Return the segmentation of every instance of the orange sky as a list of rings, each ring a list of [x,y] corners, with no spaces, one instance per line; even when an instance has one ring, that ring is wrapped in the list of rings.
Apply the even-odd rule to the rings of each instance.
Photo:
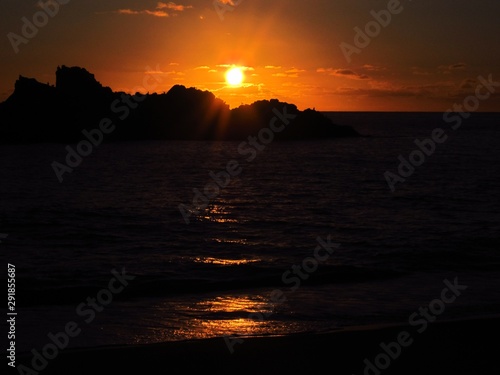
[[[228,5],[223,15],[217,12],[213,0],[190,0],[171,2],[121,0],[97,1],[60,0],[59,9],[27,42],[13,46],[13,33],[22,38],[23,17],[32,21],[35,14],[42,11],[36,1],[4,2],[0,5],[2,37],[0,44],[0,101],[8,97],[19,74],[36,78],[43,82],[54,83],[57,65],[82,66],[92,72],[101,83],[115,90],[133,91],[140,90],[145,75],[154,74],[160,82],[157,92],[168,91],[175,83],[211,91],[232,107],[262,99],[276,98],[296,104],[302,109],[314,107],[319,110],[362,111],[443,111],[473,93],[480,75],[500,80],[500,47],[498,43],[500,4],[499,0],[483,0],[480,6],[467,0],[445,1],[414,1],[330,0],[259,0],[225,1]],[[340,46],[344,43],[356,47],[354,28],[376,27],[372,10],[385,13],[388,6],[397,11],[390,13],[391,20],[377,32],[364,47],[347,57]],[[224,74],[231,65],[244,66],[246,79],[241,87],[231,87],[225,82]],[[479,111],[495,111],[500,109],[500,96],[496,93],[481,103]],[[43,0],[49,9],[54,10],[56,0]]]

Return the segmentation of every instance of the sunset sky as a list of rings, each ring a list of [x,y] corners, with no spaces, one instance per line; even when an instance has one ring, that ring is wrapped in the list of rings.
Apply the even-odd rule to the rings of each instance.
[[[311,108],[326,111],[444,111],[456,102],[460,103],[476,89],[478,76],[491,76],[500,83],[500,0],[401,0],[401,11],[358,53],[353,53],[349,63],[340,47],[342,42],[355,46],[355,26],[363,29],[373,18],[370,11],[387,9],[388,1],[365,0],[226,0],[227,10],[221,18],[222,6],[217,13],[213,0],[178,0],[174,3],[145,0],[61,0],[59,12],[40,28],[35,36],[18,45],[19,52],[15,53],[9,33],[14,33],[22,37],[23,17],[33,22],[33,15],[42,10],[37,0],[3,0],[0,4],[0,25],[2,37],[0,44],[0,102],[12,93],[18,75],[36,78],[42,82],[55,83],[55,71],[58,65],[81,66],[93,73],[100,82],[116,91],[144,91],[141,87],[145,74],[155,75],[161,82],[156,91],[163,92],[178,84],[210,91],[233,107],[258,100],[275,98],[297,104],[300,109]],[[242,67],[246,78],[242,86],[229,86],[225,79],[225,72],[233,65]],[[500,111],[500,87],[497,93],[480,105],[479,111]],[[41,0],[46,4],[56,0]]]

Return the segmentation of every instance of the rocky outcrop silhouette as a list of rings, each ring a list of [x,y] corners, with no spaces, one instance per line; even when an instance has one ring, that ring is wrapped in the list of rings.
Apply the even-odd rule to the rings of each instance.
[[[62,66],[57,69],[55,86],[40,83],[35,79],[20,76],[16,83],[14,92],[6,101],[0,104],[0,143],[58,142],[75,142],[81,139],[83,130],[97,128],[102,121],[114,123],[113,131],[106,134],[106,141],[158,139],[187,140],[241,140],[257,134],[264,128],[280,129],[272,135],[274,139],[293,140],[358,136],[357,132],[350,127],[335,125],[321,113],[310,109],[300,112],[295,105],[281,102],[276,99],[259,101],[249,105],[244,105],[231,110],[225,102],[215,97],[213,93],[179,85],[174,86],[166,93],[161,94],[131,95],[121,92],[114,92],[108,87],[104,87],[84,68]]]

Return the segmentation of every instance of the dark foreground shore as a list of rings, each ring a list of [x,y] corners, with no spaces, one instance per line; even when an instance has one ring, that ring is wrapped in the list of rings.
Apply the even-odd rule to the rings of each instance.
[[[491,318],[456,322],[432,323],[421,333],[416,332],[419,327],[404,326],[344,331],[326,334],[309,335],[305,334],[289,336],[245,339],[244,343],[235,345],[232,355],[223,338],[126,347],[108,347],[80,350],[64,350],[39,374],[152,374],[156,373],[173,374],[207,373],[212,374],[314,374],[326,371],[331,374],[369,375],[388,374],[408,375],[449,374],[489,374],[498,373],[498,339],[500,332],[500,318]],[[18,357],[18,364],[24,364],[31,368],[32,354]],[[391,344],[399,339],[407,346]],[[381,346],[382,341],[388,349],[389,355]],[[377,365],[388,368],[378,369]]]

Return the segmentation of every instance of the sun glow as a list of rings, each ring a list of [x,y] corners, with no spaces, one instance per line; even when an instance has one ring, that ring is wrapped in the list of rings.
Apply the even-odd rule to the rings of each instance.
[[[238,67],[231,67],[226,73],[225,77],[228,84],[232,86],[240,86],[242,83],[244,79],[244,74],[242,69]]]

